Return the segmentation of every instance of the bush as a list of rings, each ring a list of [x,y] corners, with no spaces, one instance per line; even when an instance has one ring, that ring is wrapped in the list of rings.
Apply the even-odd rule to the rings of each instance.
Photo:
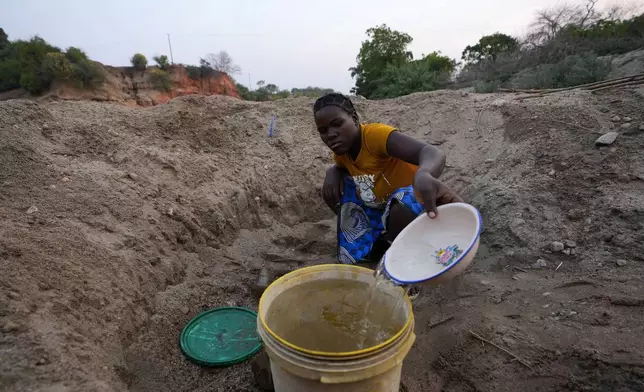
[[[172,88],[172,81],[170,76],[167,72],[160,69],[153,69],[150,74],[150,80],[156,90],[166,92],[170,92]]]
[[[135,70],[144,71],[146,68],[148,63],[147,59],[143,54],[137,53],[135,54],[134,54],[130,60],[132,65],[133,66]]]
[[[166,71],[169,67],[169,61],[167,56],[165,55],[159,55],[161,56],[157,56],[153,57],[153,59],[157,64],[158,67],[162,70]]]
[[[85,52],[80,49],[73,47],[69,47],[66,51],[65,55],[70,62],[73,63],[81,63],[81,62],[89,60],[88,57]]]
[[[595,54],[588,54],[568,56],[561,61],[555,64],[544,64],[536,67],[523,70],[513,77],[508,84],[509,87],[523,89],[536,89],[561,88],[596,82],[604,79],[610,73],[610,61],[598,58]]]
[[[201,67],[192,65],[186,65],[185,67],[189,78],[193,80],[197,81],[201,79]]]
[[[82,88],[96,88],[103,84],[106,78],[105,71],[100,64],[90,60],[86,60],[77,64],[72,64],[73,72],[72,79],[77,87]]]
[[[375,99],[391,98],[423,91],[433,91],[441,88],[450,83],[450,76],[449,72],[433,71],[428,69],[428,64],[422,60],[412,62],[399,66],[389,65],[384,71],[379,79],[374,83],[376,87],[371,97]]]
[[[478,93],[492,93],[498,90],[498,89],[501,85],[501,81],[475,81],[473,87],[475,92]]]
[[[9,59],[0,61],[0,92],[20,88],[20,77],[21,79],[20,65],[19,61],[16,59]]]
[[[73,70],[72,65],[68,59],[64,54],[52,52],[46,54],[41,64],[41,69],[44,75],[51,80],[62,80],[62,81],[71,79],[73,75]]]

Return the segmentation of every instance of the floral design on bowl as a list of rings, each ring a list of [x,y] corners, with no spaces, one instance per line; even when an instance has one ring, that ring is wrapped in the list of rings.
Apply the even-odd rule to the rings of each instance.
[[[463,250],[459,249],[458,245],[451,245],[444,249],[440,248],[435,252],[436,262],[444,266],[448,266],[462,254]]]

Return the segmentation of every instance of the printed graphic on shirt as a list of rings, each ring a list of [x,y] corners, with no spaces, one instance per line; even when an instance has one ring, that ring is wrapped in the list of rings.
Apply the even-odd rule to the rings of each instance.
[[[375,180],[375,176],[366,174],[352,177],[356,185],[357,191],[360,198],[366,203],[374,203],[376,200],[376,196],[374,192]]]

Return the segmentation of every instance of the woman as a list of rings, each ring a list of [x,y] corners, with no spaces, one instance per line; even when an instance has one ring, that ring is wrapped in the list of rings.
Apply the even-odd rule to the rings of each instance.
[[[323,96],[315,102],[313,111],[316,125],[322,140],[334,153],[335,165],[328,169],[322,191],[323,200],[338,216],[338,259],[340,263],[353,264],[364,262],[378,262],[390,244],[408,224],[424,211],[433,219],[437,216],[437,205],[461,201],[460,197],[438,179],[445,166],[445,154],[439,149],[408,136],[390,126],[378,123],[360,124],[358,115],[350,99],[341,94],[334,93]]]

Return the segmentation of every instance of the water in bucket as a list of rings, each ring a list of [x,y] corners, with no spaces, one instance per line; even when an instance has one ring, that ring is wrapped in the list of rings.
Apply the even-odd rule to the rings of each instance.
[[[404,291],[390,280],[384,272],[381,264],[374,274],[375,279],[372,283],[343,279],[333,279],[306,282],[286,290],[275,299],[266,317],[267,323],[271,329],[280,331],[280,337],[297,346],[310,350],[333,352],[346,352],[359,350],[383,343],[394,335],[404,326],[406,317],[403,311]]]

